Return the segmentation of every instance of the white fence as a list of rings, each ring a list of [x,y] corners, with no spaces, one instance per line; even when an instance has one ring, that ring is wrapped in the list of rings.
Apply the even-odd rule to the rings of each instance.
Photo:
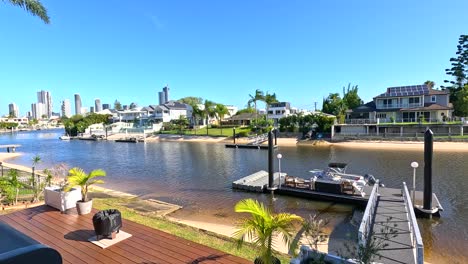
[[[377,205],[378,192],[379,184],[379,180],[377,180],[373,188],[368,201],[359,229],[358,234],[358,242],[360,245],[365,246],[369,237],[371,229],[372,223],[372,219],[374,216]]]
[[[412,201],[406,184],[407,183],[403,182],[403,190],[402,190],[405,203],[408,210],[409,221],[409,225],[410,231],[412,235],[411,238],[415,259],[415,264],[424,264],[424,248],[422,239],[420,231],[417,223]]]

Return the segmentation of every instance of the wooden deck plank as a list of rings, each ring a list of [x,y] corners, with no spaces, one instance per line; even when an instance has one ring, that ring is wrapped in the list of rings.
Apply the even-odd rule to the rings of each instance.
[[[112,264],[121,263],[209,263],[225,264],[250,263],[252,262],[197,243],[180,238],[160,230],[154,229],[123,219],[123,226],[122,230],[131,233],[131,237],[108,248],[103,249],[87,241],[88,238],[94,235],[94,230],[92,224],[92,214],[80,216],[73,214],[63,214],[47,206],[40,206],[35,208],[31,208],[5,215],[0,216],[0,220],[40,242],[58,250],[62,256],[65,263],[108,263]]]
[[[91,229],[90,232],[77,232],[76,227],[74,230],[73,224],[68,224],[64,225],[63,218],[62,221],[54,216],[57,216],[52,211],[51,214],[47,214],[47,211],[43,211],[43,213],[38,214],[33,217],[37,218],[35,219],[43,224],[48,226],[63,234],[66,234],[66,239],[71,240],[81,241],[81,243],[92,250],[94,250],[96,246],[88,243],[87,239],[95,234]],[[125,253],[121,255],[117,254],[113,254],[107,250],[100,250],[99,254],[103,255],[102,260],[106,263],[116,263],[129,262],[130,260],[125,257]]]

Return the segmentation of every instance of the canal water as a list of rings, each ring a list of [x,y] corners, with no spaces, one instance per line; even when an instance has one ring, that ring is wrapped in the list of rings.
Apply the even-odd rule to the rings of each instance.
[[[348,223],[353,211],[353,206],[333,203],[312,201],[290,197],[278,196],[274,199],[269,195],[233,191],[230,186],[233,181],[260,170],[267,170],[267,150],[226,149],[223,144],[179,142],[141,143],[136,144],[126,143],[82,141],[60,141],[61,129],[51,131],[24,132],[0,135],[0,144],[19,144],[23,146],[17,149],[25,154],[10,161],[18,164],[31,165],[33,156],[39,155],[43,161],[38,168],[49,168],[56,164],[65,163],[71,167],[78,166],[88,171],[97,168],[103,168],[107,173],[105,187],[139,195],[143,198],[152,198],[181,205],[185,208],[175,213],[174,217],[231,224],[238,217],[233,211],[234,204],[241,199],[253,198],[269,204],[275,211],[285,211],[298,214],[304,217],[317,213],[331,221],[330,227],[339,226],[344,223]],[[435,152],[433,168],[433,188],[445,210],[441,218],[418,220],[425,246],[425,260],[432,263],[468,263],[468,193],[468,151],[464,152]],[[364,150],[336,147],[321,147],[299,146],[297,147],[281,147],[276,151],[282,154],[281,170],[291,175],[306,177],[310,176],[309,170],[317,168],[325,168],[329,162],[345,162],[349,164],[348,172],[359,174],[369,173],[380,179],[386,186],[399,188],[404,180],[411,186],[412,176],[411,161],[417,161],[420,165],[417,174],[417,190],[423,190],[423,151],[403,150]],[[276,172],[279,160],[275,160]]]

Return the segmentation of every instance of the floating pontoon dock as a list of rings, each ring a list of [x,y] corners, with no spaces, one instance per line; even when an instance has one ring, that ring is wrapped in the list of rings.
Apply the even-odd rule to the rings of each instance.
[[[285,173],[281,173],[281,186],[274,191],[275,194],[292,196],[297,197],[316,200],[330,201],[337,202],[354,204],[365,207],[369,199],[372,190],[372,186],[365,186],[363,190],[365,194],[364,196],[347,194],[339,194],[312,190],[308,188],[291,187],[284,184],[284,179],[287,174]],[[268,172],[262,170],[242,178],[232,183],[232,189],[264,193],[268,193]],[[401,195],[401,189],[393,188],[381,187],[380,191],[386,195],[395,196]],[[432,202],[441,212],[443,208],[434,192],[432,198]],[[416,204],[420,204],[423,199],[423,192],[419,191],[415,191],[415,198]],[[274,182],[277,187],[279,181],[278,177],[278,173],[274,173]]]

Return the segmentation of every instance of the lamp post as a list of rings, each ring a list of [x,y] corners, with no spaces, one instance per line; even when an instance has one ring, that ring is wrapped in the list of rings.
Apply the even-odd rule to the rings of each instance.
[[[413,168],[413,193],[412,197],[413,201],[413,205],[417,204],[415,202],[415,187],[416,173],[416,169],[417,169],[419,165],[418,163],[414,161],[414,162],[411,163],[411,167]]]
[[[277,154],[278,161],[279,167],[278,165],[279,177],[279,182],[278,187],[280,190],[281,186],[281,162],[282,154],[280,153]]]

